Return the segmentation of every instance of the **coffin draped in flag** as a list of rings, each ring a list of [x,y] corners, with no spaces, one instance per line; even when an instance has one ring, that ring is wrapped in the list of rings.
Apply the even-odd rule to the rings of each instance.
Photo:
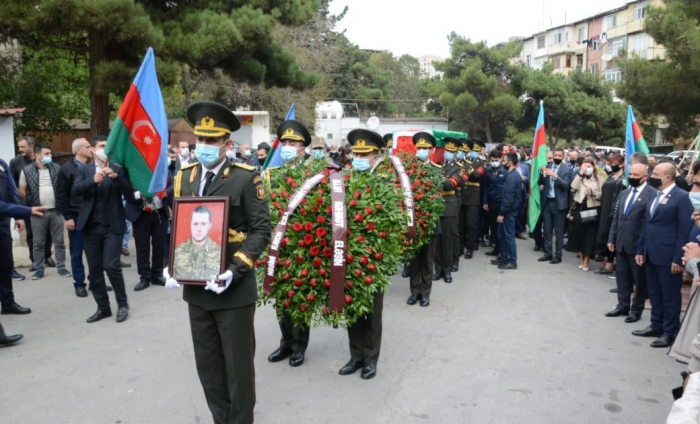
[[[168,129],[166,111],[156,73],[155,60],[152,48],[149,48],[142,64],[128,92],[108,137],[105,152],[111,160],[127,169],[131,182],[135,189],[149,197],[166,189],[168,160],[167,150],[168,142]]]

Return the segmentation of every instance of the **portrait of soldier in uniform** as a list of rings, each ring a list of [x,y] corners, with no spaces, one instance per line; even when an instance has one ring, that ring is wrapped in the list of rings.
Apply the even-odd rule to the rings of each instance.
[[[210,280],[216,278],[221,272],[222,245],[210,236],[212,229],[212,212],[209,206],[199,205],[192,210],[190,217],[190,237],[175,246],[173,261],[173,277],[179,280]],[[183,223],[176,225],[176,231],[185,231]]]

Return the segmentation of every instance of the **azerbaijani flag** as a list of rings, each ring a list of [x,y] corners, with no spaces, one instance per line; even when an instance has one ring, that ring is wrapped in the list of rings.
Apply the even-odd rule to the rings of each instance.
[[[628,104],[628,110],[626,128],[626,145],[625,168],[627,173],[629,169],[629,160],[632,155],[637,152],[641,152],[649,155],[649,150],[636,120],[634,116],[632,106]]]
[[[280,142],[279,138],[275,138],[273,145],[262,167],[262,171],[270,167],[278,167],[283,165],[284,161],[281,156]],[[285,120],[295,120],[295,102],[290,107],[290,108],[286,116]]]
[[[444,157],[444,138],[448,137],[452,137],[457,139],[464,138],[469,138],[467,133],[453,131],[433,130],[432,129],[432,133],[436,140],[436,147],[434,152],[430,159],[432,161],[439,164],[442,164]]]
[[[541,168],[547,165],[547,153],[546,138],[544,120],[544,106],[543,101],[540,101],[540,109],[536,126],[531,157],[532,161],[530,183],[530,194],[528,208],[528,226],[530,231],[534,231],[542,211],[542,204],[540,196],[539,183],[539,175]]]
[[[113,161],[127,169],[132,185],[147,197],[165,190],[167,183],[167,169],[169,164],[167,150],[169,136],[165,106],[157,78],[153,50],[149,47],[143,62],[125,98],[107,141],[105,152]]]

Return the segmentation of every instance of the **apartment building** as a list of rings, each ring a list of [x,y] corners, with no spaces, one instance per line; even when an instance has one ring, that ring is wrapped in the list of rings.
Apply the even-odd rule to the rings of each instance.
[[[427,55],[418,58],[422,78],[432,78],[439,75],[442,75],[442,72],[437,72],[433,64],[433,63],[443,61],[444,59],[437,56]]]
[[[664,47],[654,41],[644,30],[644,20],[649,6],[663,6],[663,0],[636,0],[627,2],[624,6],[569,24],[550,29],[523,39],[523,48],[520,55],[515,61],[539,70],[548,62],[552,65],[554,72],[566,75],[578,68],[585,69],[595,74],[604,75],[607,80],[616,82],[622,79],[622,72],[613,60],[624,51],[630,56],[636,56],[649,60],[665,60],[666,54]]]

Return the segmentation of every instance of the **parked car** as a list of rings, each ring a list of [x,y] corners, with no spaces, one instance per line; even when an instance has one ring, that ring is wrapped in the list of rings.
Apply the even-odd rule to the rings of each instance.
[[[613,151],[614,154],[625,155],[625,150],[624,148],[608,146],[596,146],[595,151],[596,152],[604,152],[606,155]]]

